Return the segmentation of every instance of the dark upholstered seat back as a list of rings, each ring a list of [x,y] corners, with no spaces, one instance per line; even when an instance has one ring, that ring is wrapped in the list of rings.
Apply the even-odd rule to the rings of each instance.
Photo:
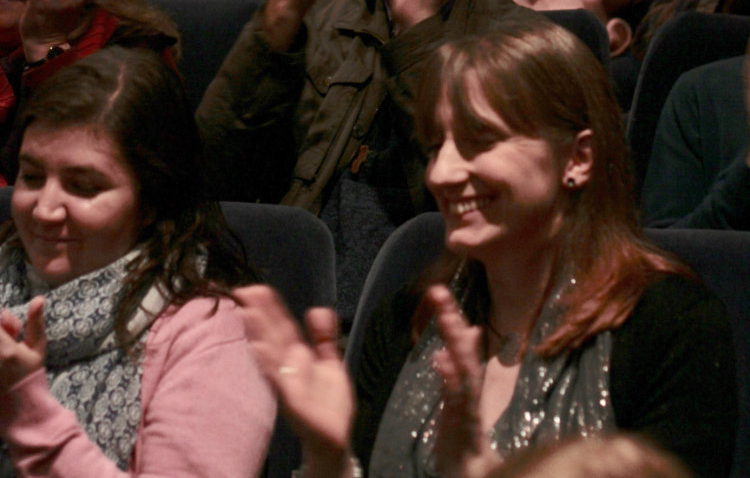
[[[638,196],[642,186],[651,152],[657,124],[668,94],[675,82],[682,73],[701,65],[721,59],[744,54],[750,34],[750,17],[735,15],[689,12],[679,14],[662,25],[655,35],[649,46],[641,68],[626,128],[635,170]]]

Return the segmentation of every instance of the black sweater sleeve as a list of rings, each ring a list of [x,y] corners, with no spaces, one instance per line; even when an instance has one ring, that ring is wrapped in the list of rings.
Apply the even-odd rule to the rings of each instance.
[[[732,461],[738,414],[734,348],[729,321],[724,305],[703,286],[680,277],[670,276],[651,285],[642,297],[632,315],[621,328],[615,331],[611,361],[611,394],[618,428],[642,435],[679,457],[701,477],[728,476]]]
[[[374,444],[381,418],[399,373],[412,347],[411,334],[412,323],[411,318],[419,299],[416,295],[401,290],[393,299],[382,302],[376,311],[366,330],[360,364],[356,373],[355,384],[358,408],[353,431],[353,446],[355,454],[359,459],[364,470],[368,470],[370,457]]]

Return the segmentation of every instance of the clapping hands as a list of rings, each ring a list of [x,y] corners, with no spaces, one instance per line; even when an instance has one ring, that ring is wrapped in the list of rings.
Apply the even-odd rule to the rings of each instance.
[[[44,328],[43,308],[44,300],[42,296],[33,298],[29,307],[25,338],[22,342],[18,342],[17,338],[21,330],[21,323],[19,319],[11,315],[6,309],[0,313],[0,395],[10,389],[15,383],[43,366],[46,343],[46,336]]]
[[[435,354],[435,367],[444,380],[443,389],[444,405],[440,418],[435,452],[440,476],[448,478],[485,478],[501,465],[501,457],[491,449],[488,436],[482,429],[482,422],[479,413],[479,405],[482,383],[482,367],[479,356],[479,342],[482,332],[478,326],[470,326],[463,317],[451,293],[446,286],[439,285],[428,289],[427,298],[434,308],[438,322],[440,334],[446,347]]]
[[[296,323],[273,290],[265,286],[250,286],[234,290],[234,296],[242,308],[250,343],[265,375],[279,395],[282,412],[301,439],[307,476],[347,476],[350,432],[355,408],[352,385],[337,349],[335,313],[331,309],[313,308],[306,315],[306,324],[310,339],[309,343],[304,340]],[[442,412],[436,449],[441,476],[460,478],[484,478],[501,464],[501,458],[490,447],[488,437],[482,430],[478,406],[482,382],[482,368],[478,354],[481,331],[478,327],[470,327],[463,318],[449,290],[444,286],[434,286],[427,293],[427,299],[434,308],[446,347],[435,355],[435,366],[444,379],[445,406]]]
[[[234,295],[242,307],[250,343],[263,372],[279,395],[282,412],[298,435],[302,444],[304,459],[309,470],[305,476],[313,476],[316,472],[323,472],[323,476],[345,476],[348,468],[349,441],[355,405],[350,380],[337,348],[336,315],[332,310],[324,308],[313,308],[308,311],[305,318],[308,332],[311,340],[309,344],[304,340],[294,320],[276,293],[267,286],[250,286],[234,290]]]

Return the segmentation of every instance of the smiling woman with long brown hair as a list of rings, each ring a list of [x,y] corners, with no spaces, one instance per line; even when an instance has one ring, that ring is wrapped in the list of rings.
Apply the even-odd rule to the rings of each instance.
[[[458,39],[442,46],[424,74],[416,115],[417,129],[430,157],[425,180],[437,202],[445,224],[446,257],[434,271],[384,305],[368,325],[355,385],[357,409],[351,449],[371,476],[482,476],[516,451],[576,436],[607,435],[623,430],[643,434],[684,460],[702,476],[727,475],[731,464],[737,417],[735,370],[729,323],[723,305],[680,263],[645,240],[636,218],[620,114],[605,71],[585,46],[563,28],[543,19],[506,20],[494,35]],[[318,310],[310,314],[314,346],[301,355],[304,345],[292,327],[268,331],[284,317],[266,289],[255,287],[240,291],[263,369],[281,392],[285,407],[300,431],[311,476],[338,465],[342,475],[348,473],[350,407],[345,406],[349,388],[331,385],[336,365],[329,348],[331,315]],[[329,398],[317,409],[311,405],[317,392]],[[417,307],[424,295],[428,307]]]

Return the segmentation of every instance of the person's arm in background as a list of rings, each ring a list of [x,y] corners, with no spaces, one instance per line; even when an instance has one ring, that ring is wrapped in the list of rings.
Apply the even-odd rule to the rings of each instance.
[[[225,59],[219,71],[208,87],[196,111],[196,120],[203,140],[209,168],[209,181],[214,190],[213,194],[221,199],[239,199],[260,198],[266,201],[279,198],[270,196],[278,195],[291,177],[291,172],[297,158],[294,129],[294,116],[303,86],[305,71],[304,49],[307,33],[303,19],[314,0],[268,0],[245,26]],[[253,172],[256,179],[248,180],[247,175],[239,174],[248,168],[247,164],[257,164]]]
[[[745,107],[747,93],[743,94],[743,58],[737,58],[714,64],[686,73],[676,82],[664,106],[657,130],[642,193],[645,227],[657,227],[724,229],[750,230],[750,158],[748,154],[748,130]]]

